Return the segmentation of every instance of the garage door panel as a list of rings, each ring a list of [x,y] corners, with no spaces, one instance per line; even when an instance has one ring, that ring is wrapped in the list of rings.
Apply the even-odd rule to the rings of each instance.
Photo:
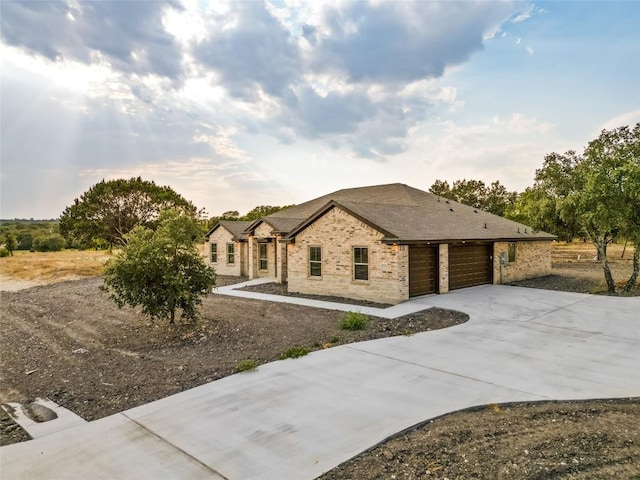
[[[437,247],[411,245],[409,248],[409,293],[410,297],[437,292],[438,262],[438,254]]]
[[[479,245],[449,246],[449,286],[450,290],[484,284],[490,284],[493,280],[493,268],[492,264],[493,244],[483,244]]]

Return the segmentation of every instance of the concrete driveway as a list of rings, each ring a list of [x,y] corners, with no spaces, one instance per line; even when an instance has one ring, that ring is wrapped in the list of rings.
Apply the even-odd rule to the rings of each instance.
[[[125,412],[32,441],[0,449],[1,478],[113,478],[312,479],[394,434],[432,417],[471,406],[510,401],[640,396],[640,298],[617,298],[488,285],[410,301],[418,304],[462,310],[472,317],[468,323],[443,330],[354,344],[312,353],[306,357],[263,365],[257,371],[235,375]]]

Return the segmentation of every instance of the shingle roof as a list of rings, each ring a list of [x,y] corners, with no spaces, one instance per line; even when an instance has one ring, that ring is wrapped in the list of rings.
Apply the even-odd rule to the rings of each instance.
[[[332,208],[342,208],[384,234],[387,240],[410,241],[487,240],[519,240],[554,239],[553,235],[543,232],[535,232],[528,226],[438,196],[403,184],[391,184],[340,190],[304,203],[277,212],[264,218],[278,232],[288,232],[287,238],[292,238],[314,221]]]
[[[233,236],[233,240],[245,240],[249,237],[243,232],[254,222],[250,221],[242,221],[224,220],[220,220],[213,226],[207,234],[206,237],[207,239],[217,228],[222,227],[228,230]]]

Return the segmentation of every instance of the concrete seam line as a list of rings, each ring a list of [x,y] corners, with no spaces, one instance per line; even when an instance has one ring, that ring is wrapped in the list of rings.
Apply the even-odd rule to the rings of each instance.
[[[516,392],[532,395],[539,397],[548,398],[547,396],[537,393],[526,391],[480,379],[445,370],[432,367],[409,361],[403,360],[389,356],[356,348],[349,345],[344,345],[344,347],[359,352],[384,358],[398,362],[416,366],[438,372],[447,374],[496,387],[503,388]]]
[[[162,442],[170,446],[180,452],[191,460],[201,465],[208,470],[214,474],[225,480],[230,480],[229,478],[223,475],[210,466],[206,464],[183,449],[165,439],[165,438],[146,427],[144,425],[125,414],[121,412],[120,414],[136,425],[141,429],[157,438]]]
[[[569,304],[561,306],[552,310],[542,313],[531,318],[525,321],[524,323],[532,322],[540,318],[551,314],[559,311],[564,310],[577,304],[585,301],[591,298],[592,297],[587,296]]]

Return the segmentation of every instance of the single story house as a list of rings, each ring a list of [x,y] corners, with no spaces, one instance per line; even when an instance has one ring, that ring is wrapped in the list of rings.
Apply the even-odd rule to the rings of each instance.
[[[221,220],[214,225],[205,236],[205,254],[209,265],[213,266],[217,274],[223,275],[240,276],[244,276],[248,275],[248,236],[243,232],[254,222],[250,221],[231,221]]]
[[[417,296],[477,285],[506,282],[546,275],[551,272],[551,242],[556,237],[509,220],[400,183],[341,190],[277,212],[250,223],[238,222],[232,227],[229,222],[219,222],[208,235],[210,255],[213,241],[246,243],[246,272],[249,278],[268,277],[288,285],[288,291],[310,294],[330,295],[395,304]],[[245,228],[240,234],[216,236],[217,231],[237,232],[239,228]]]

